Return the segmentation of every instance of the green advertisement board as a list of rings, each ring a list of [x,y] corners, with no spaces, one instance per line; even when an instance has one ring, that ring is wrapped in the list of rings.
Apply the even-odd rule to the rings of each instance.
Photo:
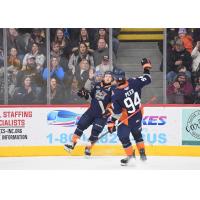
[[[182,145],[200,145],[200,110],[196,109],[183,109],[182,112]]]

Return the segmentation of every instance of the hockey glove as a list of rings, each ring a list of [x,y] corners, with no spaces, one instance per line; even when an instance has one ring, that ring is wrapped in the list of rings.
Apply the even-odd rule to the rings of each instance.
[[[105,112],[103,113],[103,117],[106,118],[107,118],[113,114],[112,108],[106,108]]]
[[[107,125],[108,129],[108,132],[112,134],[112,133],[116,131],[116,129],[115,122],[113,121],[108,121]]]
[[[84,88],[83,88],[77,92],[77,95],[82,98],[85,98],[87,100],[89,97],[89,92]]]
[[[150,59],[144,58],[141,60],[141,62],[143,69],[151,69],[152,68]]]

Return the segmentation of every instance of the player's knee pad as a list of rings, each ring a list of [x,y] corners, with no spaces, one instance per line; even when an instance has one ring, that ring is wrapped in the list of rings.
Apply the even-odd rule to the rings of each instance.
[[[77,125],[77,127],[75,131],[75,134],[79,136],[82,136],[84,130],[88,128],[91,123],[90,122],[87,117],[88,116],[82,116],[80,120]]]
[[[91,133],[91,136],[89,138],[90,141],[92,142],[97,140],[99,135],[102,131],[104,127],[105,126],[97,123],[96,122],[93,126]]]
[[[119,137],[119,139],[122,144],[123,148],[127,148],[132,145],[130,139],[127,137]]]
[[[78,125],[74,133],[79,136],[81,137],[83,133],[83,129],[84,131],[83,127],[82,127],[79,125]]]
[[[136,130],[138,131],[134,131],[132,134],[136,143],[144,141],[140,130]]]
[[[92,131],[94,134],[98,134],[101,133],[105,125],[104,124],[94,123],[93,126]]]

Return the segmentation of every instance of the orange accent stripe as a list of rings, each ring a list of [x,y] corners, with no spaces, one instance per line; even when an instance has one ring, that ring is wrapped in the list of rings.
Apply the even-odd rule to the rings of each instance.
[[[143,105],[141,109],[140,107],[141,111],[142,116],[144,116],[144,109]]]
[[[127,156],[132,156],[133,154],[133,147],[131,146],[127,148],[124,148],[124,150]]]
[[[136,143],[136,145],[138,150],[146,148],[145,147],[144,142],[140,142]]]
[[[91,149],[93,149],[91,148],[95,145],[93,144],[89,145],[87,145],[86,148]]]
[[[77,136],[79,135],[73,134],[72,138],[72,142],[75,143],[77,143],[77,140],[81,137]]]
[[[123,85],[118,86],[117,89],[122,89],[128,87],[129,84],[127,80]]]
[[[126,125],[128,125],[128,121],[127,117],[128,119],[128,114],[126,109],[124,107],[122,110],[122,115],[119,120],[120,121],[124,121],[122,122]]]

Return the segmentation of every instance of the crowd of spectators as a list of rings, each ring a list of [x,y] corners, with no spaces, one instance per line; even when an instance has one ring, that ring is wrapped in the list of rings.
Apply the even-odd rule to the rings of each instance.
[[[200,80],[200,29],[192,29],[181,28],[177,29],[168,29],[167,34],[167,72],[166,76],[167,84],[167,97],[168,103],[181,104],[191,104],[200,102]]]
[[[112,41],[113,53],[112,58],[113,64],[111,67],[109,56],[109,29],[105,28],[54,28],[50,29],[50,52],[48,52],[50,56],[50,69],[47,66],[47,46],[46,29],[40,28],[27,29],[7,28],[7,75],[10,77],[8,83],[9,104],[47,104],[47,80],[50,76],[50,97],[51,104],[82,103],[82,101],[77,95],[78,90],[85,86],[86,82],[91,80],[98,81],[98,78],[107,70],[113,70],[115,65],[116,65],[117,53],[119,46],[119,41],[117,37],[120,32],[120,29],[113,29],[113,36]],[[3,91],[4,87],[3,78],[4,74],[3,35],[3,28],[0,31],[0,83]],[[3,92],[0,96],[3,98]],[[50,75],[47,75],[50,70]]]
[[[39,28],[27,29],[8,28],[7,31],[7,68],[8,84],[9,104],[32,104],[34,103],[47,104],[47,84],[48,72],[50,71],[50,90],[51,94],[50,98],[52,104],[71,103],[83,103],[81,99],[77,96],[77,91],[89,83],[101,80],[105,71],[113,71],[116,66],[116,62],[119,45],[119,41],[117,37],[121,29],[113,29],[112,45],[113,49],[112,58],[112,65],[109,56],[109,32],[107,28],[54,28],[50,29],[50,52],[48,52],[50,56],[50,69],[47,66],[47,58],[46,29]],[[200,103],[200,29],[194,28],[187,29],[185,28],[177,28],[175,29],[167,29],[167,72],[166,76],[167,84],[167,103]],[[0,103],[3,103],[4,89],[4,70],[3,29],[0,30]],[[26,80],[27,76],[31,79]],[[24,94],[20,96],[19,93]],[[29,101],[26,99],[33,99]],[[27,86],[28,82],[30,86]]]

